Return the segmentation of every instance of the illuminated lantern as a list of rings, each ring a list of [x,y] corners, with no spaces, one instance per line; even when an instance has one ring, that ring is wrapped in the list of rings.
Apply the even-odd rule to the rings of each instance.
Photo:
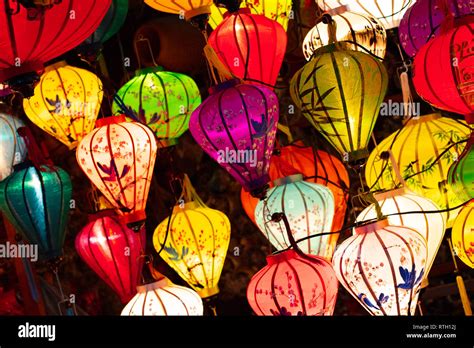
[[[23,138],[18,135],[17,129],[24,126],[23,122],[19,118],[14,117],[10,109],[3,104],[0,103],[0,181],[3,180],[12,173],[14,166],[22,162],[26,159],[27,151]]]
[[[454,162],[450,168],[448,174],[448,181],[449,185],[459,198],[466,201],[474,198],[474,153],[473,149],[474,141],[474,133],[471,133],[470,137],[464,150],[457,161]]]
[[[172,0],[174,1],[166,0],[145,0],[146,4],[159,11],[164,12],[182,15],[184,15],[185,19],[189,20],[194,17],[202,15],[209,15],[211,12],[211,5],[213,4],[213,0]]]
[[[163,71],[162,67],[152,67],[137,71],[136,76],[124,85],[117,93],[113,106],[113,113],[125,113],[135,120],[147,125],[156,135],[161,145],[173,145],[177,143],[177,139],[188,129],[189,118],[191,114],[201,102],[200,92],[195,82],[189,77],[183,74]]]
[[[455,254],[467,265],[472,268],[474,268],[474,200],[472,200],[464,207],[463,207],[455,221],[452,230],[452,241]]]
[[[355,228],[355,235],[347,239],[336,249],[333,259],[333,267],[340,282],[353,297],[372,315],[414,315],[416,308],[420,287],[426,268],[427,249],[425,239],[416,231],[407,227],[389,225],[388,220],[382,220]]]
[[[386,45],[386,32],[380,21],[375,18],[349,11],[331,17],[335,23],[337,28],[336,37],[337,41],[343,44],[348,49],[364,52],[367,51],[381,58],[385,57]],[[328,32],[328,26],[325,22],[320,22],[308,32],[303,42],[303,50],[306,60],[310,60],[314,52],[319,48],[330,44]]]
[[[429,40],[439,34],[441,26],[446,17],[443,9],[441,5],[444,1],[449,7],[449,11],[452,16],[456,18],[464,15],[468,15],[474,12],[474,3],[470,0],[456,0],[452,1],[436,0],[417,0],[406,12],[400,22],[398,30],[400,43],[404,50],[408,55],[413,57]]]
[[[190,131],[196,141],[206,153],[223,167],[248,191],[257,192],[269,182],[268,172],[274,146],[279,114],[278,98],[272,90],[263,86],[247,84],[239,84],[238,80],[230,80],[211,88],[209,97],[195,110],[191,116],[189,124]]]
[[[229,14],[225,19],[210,35],[208,41],[209,46],[215,51],[220,60],[226,67],[236,77],[247,81],[261,83],[271,86],[275,85],[282,64],[286,49],[287,39],[286,33],[284,29],[279,23],[264,16],[251,14],[249,8],[244,8],[235,13]]]
[[[303,181],[302,174],[297,174],[274,181],[275,187],[268,191],[267,199],[258,202],[255,212],[256,223],[261,231],[277,250],[287,249],[290,244],[285,226],[278,222],[271,221],[269,218],[275,213],[283,212],[288,219],[291,227],[291,232],[296,240],[315,234],[331,231],[334,214],[334,199],[331,190],[325,186]],[[298,246],[305,253],[331,258],[333,251],[329,243],[329,235],[309,239],[303,242]]]
[[[159,256],[171,266],[203,299],[215,295],[219,292],[218,283],[221,274],[230,240],[230,223],[226,215],[217,210],[211,209],[205,205],[197,195],[186,176],[184,183],[184,203],[175,206],[172,215],[159,224],[154,233],[153,243],[156,250],[162,250]]]
[[[113,205],[121,215],[121,220],[134,228],[138,228],[139,223],[146,219],[145,209],[155,162],[157,147],[154,135],[148,127],[136,122],[125,122],[125,116],[100,118],[96,123],[97,128],[83,138],[78,147],[76,154],[78,164],[91,181],[98,189]]]
[[[144,231],[143,229],[140,234],[133,231],[120,222],[118,218],[103,212],[96,215],[91,215],[90,221],[79,233],[76,237],[75,243],[76,251],[85,263],[118,294],[122,303],[128,302],[135,294],[139,279],[142,260],[140,256],[145,244]]]
[[[67,65],[65,60],[46,67],[39,83],[35,88],[33,97],[23,100],[23,104],[26,115],[33,123],[64,144],[70,149],[74,149],[84,136],[93,130],[103,97],[103,88],[100,79],[94,74],[86,70]]]
[[[44,165],[37,168],[25,162],[24,164],[20,164],[16,171],[0,183],[0,208],[4,215],[21,235],[31,244],[38,246],[39,258],[48,260],[58,257],[62,254],[62,249],[65,237],[72,190],[70,177],[65,171],[57,167]]]
[[[345,162],[355,163],[366,158],[369,154],[367,148],[381,105],[387,89],[388,79],[386,70],[381,62],[369,55],[361,52],[337,49],[335,45],[330,45],[320,50],[318,55],[297,72],[291,81],[290,92],[293,100],[313,126],[334,146],[343,157]]]
[[[442,209],[456,207],[464,202],[453,191],[449,186],[447,180],[447,175],[450,165],[458,158],[465,146],[465,143],[455,144],[469,137],[470,130],[463,121],[442,117],[438,114],[432,114],[409,120],[402,129],[385,138],[372,152],[367,162],[365,173],[367,184],[375,191],[384,189],[389,190],[395,187],[396,181],[396,175],[391,165],[383,158],[382,153],[390,148],[408,188],[412,191],[431,200]],[[451,227],[458,210],[453,210],[445,213],[447,228]]]
[[[332,315],[334,310],[337,296],[338,284],[335,273],[330,263],[320,257],[307,255],[303,257],[293,250],[289,250],[279,254],[267,256],[267,265],[252,277],[247,289],[247,299],[254,312],[260,316],[325,316]]]
[[[416,91],[423,99],[435,107],[444,110],[464,115],[469,123],[474,123],[474,77],[472,53],[473,45],[472,34],[474,30],[474,15],[459,18],[457,25],[452,29],[437,36],[420,49],[415,58],[413,69],[413,81]]]

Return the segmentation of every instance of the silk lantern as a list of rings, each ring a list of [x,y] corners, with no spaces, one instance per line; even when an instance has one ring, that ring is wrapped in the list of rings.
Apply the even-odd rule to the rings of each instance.
[[[474,133],[471,132],[468,142],[463,152],[455,162],[450,166],[448,174],[448,181],[449,185],[459,198],[466,201],[474,198],[474,153],[473,149],[474,141]]]
[[[448,185],[447,178],[449,167],[464,149],[466,143],[457,143],[469,137],[470,130],[464,122],[444,117],[438,114],[431,114],[409,120],[402,129],[385,138],[372,152],[367,162],[365,173],[367,185],[376,191],[383,189],[391,189],[395,187],[396,177],[393,167],[382,158],[383,152],[391,148],[393,154],[402,176],[406,182],[407,188],[416,193],[431,200],[442,209],[456,207],[463,202]],[[447,228],[451,227],[458,210],[452,210],[443,213],[446,219]]]
[[[83,138],[79,144],[76,154],[77,162],[86,175],[98,189],[118,211],[122,222],[129,224],[132,228],[138,228],[140,223],[146,219],[145,209],[156,157],[157,146],[154,135],[148,127],[136,122],[125,122],[125,116],[101,118],[96,123],[97,128]]]
[[[12,110],[4,104],[0,103],[0,182],[11,174],[15,165],[19,164],[25,160],[27,155],[27,150],[23,138],[18,135],[17,129],[24,126],[23,122],[18,118],[14,116]]]
[[[453,248],[456,254],[468,267],[474,268],[474,200],[471,200],[460,212],[453,225],[451,238],[452,236]]]
[[[254,312],[259,316],[323,316],[332,315],[334,310],[337,296],[338,284],[335,273],[330,263],[320,257],[309,255],[302,256],[291,249],[279,254],[267,256],[267,265],[252,277],[247,289],[247,299]]]
[[[30,120],[36,125],[71,149],[74,149],[84,136],[93,130],[100,108],[103,96],[102,82],[95,74],[86,70],[68,65],[64,60],[47,67],[38,84],[34,90],[34,94],[31,98],[23,100],[24,111]]]
[[[118,294],[122,303],[127,303],[135,294],[139,279],[142,260],[140,256],[144,247],[145,240],[144,231],[137,233],[128,228],[115,216],[105,211],[89,217],[90,222],[80,231],[75,240],[75,247],[77,252],[83,261],[109,286]]]
[[[125,113],[135,120],[147,125],[154,132],[162,146],[175,145],[178,139],[188,128],[189,118],[191,114],[201,102],[200,92],[193,79],[183,74],[164,71],[161,67],[151,67],[137,71],[136,76],[119,89],[114,100],[112,109],[114,113]]]
[[[421,283],[426,269],[427,249],[425,239],[416,231],[407,227],[390,225],[387,220],[381,220],[376,222],[360,226],[355,228],[355,234],[339,245],[334,254],[333,261],[333,266],[338,279],[345,288],[371,315],[411,315],[415,313]]]
[[[189,123],[190,132],[196,141],[207,154],[229,172],[245,189],[257,195],[269,181],[268,172],[272,153],[275,141],[279,113],[278,98],[272,90],[266,87],[248,84],[239,84],[239,80],[229,80],[210,89],[210,96],[192,113]]]
[[[236,77],[251,82],[262,83],[269,86],[274,86],[276,82],[282,64],[286,49],[287,39],[286,33],[283,27],[277,22],[262,15],[251,14],[249,8],[243,8],[236,12],[228,15],[220,25],[216,27],[209,37],[208,44],[215,52],[220,60],[231,73]]]
[[[211,5],[213,4],[213,0],[175,0],[171,1],[167,0],[145,0],[145,3],[158,11],[182,15],[187,21],[194,17],[202,15],[209,15],[211,12]]]

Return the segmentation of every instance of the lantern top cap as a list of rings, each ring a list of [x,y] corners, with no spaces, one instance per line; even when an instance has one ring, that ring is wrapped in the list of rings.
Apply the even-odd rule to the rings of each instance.
[[[291,183],[303,181],[303,175],[301,174],[296,174],[285,177],[277,179],[273,182],[275,186],[279,186],[289,184]]]
[[[389,226],[388,219],[383,219],[381,220],[367,223],[362,225],[355,228],[355,234],[363,234],[367,233],[374,232],[377,230],[383,229],[385,227]]]
[[[121,123],[126,122],[126,119],[124,114],[116,116],[111,116],[103,118],[97,119],[96,124],[96,128],[102,127],[108,125]]]
[[[277,254],[267,256],[266,260],[268,265],[273,265],[285,261],[297,258],[299,256],[298,255],[295,250],[291,249]]]
[[[64,67],[68,65],[66,61],[64,60],[60,60],[62,61],[59,61],[50,65],[46,66],[44,70],[46,71],[44,72],[49,72],[55,70],[57,70],[59,68]]]
[[[381,201],[386,199],[404,195],[410,193],[405,187],[401,187],[399,188],[393,189],[391,190],[378,193],[376,193],[375,192],[374,197],[377,201]]]
[[[208,89],[210,95],[215,94],[229,88],[234,87],[239,84],[240,84],[240,80],[236,78],[235,79],[231,79],[216,85],[210,87],[209,90]]]
[[[144,293],[150,291],[156,290],[172,284],[168,278],[164,277],[153,283],[151,283],[137,286],[137,292],[140,293]]]
[[[442,115],[438,113],[434,113],[426,115],[425,115],[413,118],[412,118],[406,123],[409,124],[417,124],[434,120],[438,119],[442,117]]]
[[[145,75],[151,73],[159,72],[164,71],[164,68],[160,66],[151,66],[153,67],[148,67],[141,69],[135,71],[135,76]]]
[[[88,220],[89,222],[93,222],[99,219],[109,217],[107,218],[112,218],[116,216],[115,211],[112,209],[108,209],[106,210],[98,211],[98,212],[91,214],[88,215]]]
[[[185,210],[194,209],[196,209],[203,206],[196,201],[192,201],[182,204],[176,204],[173,210],[173,214],[175,214]]]
[[[251,9],[247,7],[242,7],[244,8],[241,8],[237,11],[236,12],[232,12],[228,11],[224,13],[223,18],[225,19],[235,14],[251,14]]]

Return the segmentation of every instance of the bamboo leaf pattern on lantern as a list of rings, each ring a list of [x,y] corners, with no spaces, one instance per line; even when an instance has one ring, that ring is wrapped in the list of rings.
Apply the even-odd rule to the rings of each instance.
[[[380,310],[380,308],[376,305],[371,302],[364,293],[360,293],[358,296],[360,300],[361,300],[369,307],[373,308],[377,310]],[[388,301],[389,297],[383,293],[381,293],[378,298],[377,302],[380,304],[386,303]]]
[[[253,128],[255,132],[254,137],[259,138],[264,136],[273,128],[275,121],[273,118],[269,119],[270,122],[268,124],[268,120],[265,120],[265,115],[261,113],[261,120],[254,120],[252,119],[250,120]]]
[[[399,267],[399,271],[404,283],[402,283],[398,284],[398,288],[409,290],[413,288],[414,286],[420,282],[424,274],[424,269],[423,267],[420,273],[417,278],[416,275],[415,265],[413,263],[411,273],[407,268],[403,268],[402,266]]]
[[[182,246],[181,256],[174,247],[170,245],[171,246],[166,247],[165,245],[164,250],[167,252],[170,257],[169,259],[172,261],[178,261],[183,259],[183,257],[187,255],[189,251],[189,248],[184,246]]]
[[[97,163],[98,166],[100,170],[104,173],[108,175],[108,176],[101,178],[105,181],[116,181],[121,179],[128,173],[130,169],[130,165],[125,165],[122,170],[122,172],[120,176],[118,175],[117,170],[115,163],[115,160],[112,158],[108,167],[106,164]]]

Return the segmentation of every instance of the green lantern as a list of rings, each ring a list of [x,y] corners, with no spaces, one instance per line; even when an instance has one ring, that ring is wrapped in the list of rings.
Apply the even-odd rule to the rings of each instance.
[[[128,11],[128,0],[113,0],[111,5],[108,11],[99,26],[96,30],[85,42],[85,44],[90,45],[100,45],[108,40],[117,33],[124,23],[126,19]]]
[[[474,141],[474,133],[472,132],[463,153],[459,157],[457,161],[453,163],[448,172],[448,183],[459,198],[463,201],[467,201],[474,198],[474,153],[473,149]]]
[[[156,135],[161,146],[168,146],[176,144],[179,137],[187,130],[191,113],[198,107],[201,102],[200,92],[194,80],[188,76],[183,74],[165,71],[160,67],[152,67],[137,71],[136,76],[124,85],[116,94],[112,108],[115,114],[122,113],[135,120],[143,123],[150,127]]]

